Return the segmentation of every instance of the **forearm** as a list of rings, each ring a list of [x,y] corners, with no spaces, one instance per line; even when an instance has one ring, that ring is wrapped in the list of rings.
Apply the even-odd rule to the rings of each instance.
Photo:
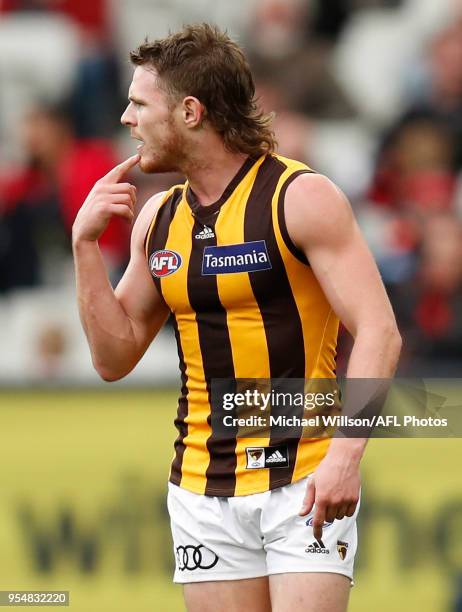
[[[395,326],[391,323],[390,325],[365,328],[359,331],[356,335],[347,370],[347,378],[364,378],[389,379],[393,377],[397,366],[401,348],[401,338]]]
[[[74,240],[73,244],[76,278],[78,304],[81,321],[89,344],[93,362],[95,368],[102,377],[107,380],[114,380],[126,374],[134,366],[138,349],[134,332],[129,318],[116,297],[110,282],[98,245],[96,241]]]
[[[355,412],[359,412],[370,397],[374,399],[384,393],[387,387],[387,381],[393,377],[397,366],[401,348],[401,338],[395,326],[392,324],[387,326],[361,330],[356,336],[347,370],[347,391],[346,395],[348,398],[348,379],[371,379],[369,384],[352,381],[350,385],[350,397],[358,398],[357,405],[351,406]],[[329,448],[328,454],[335,457],[344,462],[359,463],[364,453],[369,438],[356,438],[338,436],[333,438]],[[349,415],[349,408],[346,409]]]

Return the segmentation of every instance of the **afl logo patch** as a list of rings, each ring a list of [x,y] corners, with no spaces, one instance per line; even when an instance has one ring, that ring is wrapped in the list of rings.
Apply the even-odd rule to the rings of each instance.
[[[182,266],[182,259],[179,253],[171,250],[158,250],[151,254],[149,261],[149,267],[153,276],[157,278],[162,278],[170,275],[177,271]]]

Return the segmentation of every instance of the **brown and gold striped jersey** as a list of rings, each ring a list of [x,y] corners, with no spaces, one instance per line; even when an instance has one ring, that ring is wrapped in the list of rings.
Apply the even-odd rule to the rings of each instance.
[[[271,450],[274,441],[270,439],[223,438],[211,429],[211,407],[210,386],[213,379],[335,378],[335,362],[338,322],[304,254],[295,247],[288,234],[284,214],[284,198],[287,187],[296,176],[312,171],[302,163],[273,154],[254,159],[248,158],[216,203],[201,207],[187,183],[172,188],[167,192],[146,236],[146,257],[156,286],[171,311],[177,342],[182,383],[176,425],[178,432],[170,476],[170,481],[196,493],[221,496],[236,496],[266,491],[298,480],[314,470],[326,453],[330,439],[297,437],[285,440],[288,458],[283,467],[276,466],[248,469],[248,448],[262,447]]]

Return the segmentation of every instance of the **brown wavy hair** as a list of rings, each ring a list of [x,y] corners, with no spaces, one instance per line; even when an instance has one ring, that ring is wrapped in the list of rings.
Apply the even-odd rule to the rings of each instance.
[[[150,65],[155,68],[161,83],[175,100],[188,95],[196,97],[205,107],[205,118],[210,124],[223,138],[225,146],[229,151],[244,153],[254,157],[274,151],[276,145],[273,132],[271,128],[272,116],[264,113],[258,106],[255,96],[255,86],[249,65],[241,48],[217,27],[206,23],[183,26],[183,30],[169,35],[168,37],[151,42],[147,40],[137,49],[129,54],[134,65]]]

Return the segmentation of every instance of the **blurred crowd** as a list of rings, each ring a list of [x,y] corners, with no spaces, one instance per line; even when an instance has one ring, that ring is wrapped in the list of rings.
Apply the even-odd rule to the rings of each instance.
[[[267,111],[275,111],[275,130],[281,154],[301,160],[332,178],[347,194],[375,256],[394,307],[404,339],[401,373],[434,376],[458,375],[462,360],[462,6],[457,0],[251,0],[242,4],[223,0],[0,0],[0,296],[25,288],[59,285],[71,260],[70,233],[74,218],[92,184],[135,147],[120,124],[130,78],[128,51],[147,37],[162,36],[187,21],[213,21],[226,28],[243,45],[252,66],[261,103]],[[114,283],[119,279],[128,259],[129,228],[121,221],[113,221],[100,243]],[[135,172],[131,178],[138,185],[139,206],[154,192],[178,180],[170,176],[144,176]]]

